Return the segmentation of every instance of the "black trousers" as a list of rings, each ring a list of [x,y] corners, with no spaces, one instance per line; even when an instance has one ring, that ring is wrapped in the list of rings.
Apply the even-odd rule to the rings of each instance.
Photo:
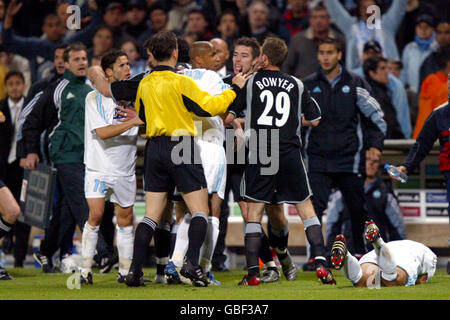
[[[89,216],[89,208],[85,197],[84,188],[85,167],[83,163],[56,164],[55,166],[58,171],[56,176],[61,187],[62,197],[62,202],[58,240],[59,245],[61,245],[68,233],[73,236],[73,231],[74,224],[78,225],[82,233],[85,224]],[[108,247],[101,232],[100,231],[97,246],[97,250],[100,256],[108,255]]]
[[[10,190],[14,197],[17,202],[20,203],[20,195],[23,176],[23,168],[20,167],[19,158],[10,164],[4,163],[4,167],[1,174],[0,180],[3,180],[6,185]],[[14,226],[13,231],[12,231],[15,237],[14,245],[13,249],[13,253],[15,261],[15,265],[21,265],[25,259],[27,253],[29,237],[31,227],[24,223],[17,221]]]
[[[311,172],[309,172],[309,179],[311,188],[313,192],[313,205],[320,222],[322,219],[323,213],[327,207],[328,200],[333,187],[337,187],[341,192],[346,205],[349,210],[352,228],[354,254],[362,254],[366,253],[363,236],[367,212],[366,201],[364,189],[364,184],[365,176],[361,174],[345,173]]]

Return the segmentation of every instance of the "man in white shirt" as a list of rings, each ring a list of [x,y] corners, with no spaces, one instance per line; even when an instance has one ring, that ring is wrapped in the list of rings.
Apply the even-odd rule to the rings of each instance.
[[[117,244],[119,256],[119,273],[117,279],[121,284],[128,273],[133,254],[133,208],[136,192],[136,185],[135,168],[138,130],[137,126],[142,123],[138,117],[125,121],[127,109],[117,105],[112,98],[105,97],[96,89],[86,96],[85,127],[85,145],[84,162],[86,167],[85,182],[85,194],[89,207],[89,218],[84,227],[82,238],[82,262],[80,284],[92,284],[92,264],[98,237],[99,226],[103,216],[106,196],[114,203],[117,219]],[[109,82],[130,78],[130,68],[126,54],[119,51],[114,51],[105,55],[102,59],[101,64]]]

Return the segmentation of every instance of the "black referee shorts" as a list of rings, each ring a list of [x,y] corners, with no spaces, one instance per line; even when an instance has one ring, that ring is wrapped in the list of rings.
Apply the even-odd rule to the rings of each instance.
[[[178,191],[184,193],[198,190],[207,187],[206,181],[201,163],[197,164],[194,163],[194,156],[197,152],[197,159],[200,159],[199,155],[199,151],[192,137],[188,137],[192,140],[190,144],[190,161],[187,163],[175,164],[172,159],[172,151],[179,142],[177,141],[171,141],[171,137],[165,136],[153,137],[147,141],[145,149],[144,170],[144,190],[150,192],[167,192],[172,195],[176,186]]]
[[[261,175],[261,169],[265,167],[270,167],[270,164],[266,165],[259,164],[247,164],[245,170],[244,176],[241,182],[241,194],[245,199],[270,204],[290,203],[291,204],[300,203],[312,196],[312,192],[309,183],[304,163],[299,148],[291,148],[288,150],[280,150],[279,161],[279,169],[277,173],[273,175]]]

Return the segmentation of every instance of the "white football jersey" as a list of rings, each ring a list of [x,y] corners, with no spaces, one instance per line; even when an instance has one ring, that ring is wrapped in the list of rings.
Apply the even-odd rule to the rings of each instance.
[[[209,93],[210,95],[215,96],[220,94],[227,89],[231,87],[224,82],[220,76],[216,72],[205,69],[184,69],[178,73],[180,73],[190,77],[196,82],[200,89]],[[197,125],[198,132],[202,133],[201,139],[207,141],[223,145],[224,139],[224,134],[225,130],[222,118],[218,115],[213,117],[197,117],[196,121],[201,121],[201,129]]]
[[[97,90],[93,90],[86,96],[85,113],[85,141],[84,162],[88,170],[96,171],[111,176],[130,176],[135,174],[136,153],[137,149],[138,127],[134,127],[118,136],[103,140],[96,134],[96,129],[108,126],[123,123],[118,121],[121,117],[118,113],[117,104],[110,98],[103,96]]]

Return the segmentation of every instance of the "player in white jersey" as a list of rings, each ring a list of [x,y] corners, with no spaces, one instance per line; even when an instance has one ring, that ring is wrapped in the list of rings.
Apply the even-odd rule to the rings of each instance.
[[[409,286],[417,284],[423,284],[431,280],[436,270],[437,257],[429,248],[422,244],[411,240],[402,240],[385,243],[381,237],[379,229],[372,220],[366,222],[365,239],[372,243],[374,249],[362,257],[359,261],[347,251],[344,235],[338,235],[333,245],[331,253],[331,261],[336,269],[342,269],[345,277],[352,282],[355,287],[399,286]]]
[[[82,262],[80,284],[92,284],[92,264],[98,237],[99,226],[103,217],[105,202],[105,198],[109,197],[114,204],[117,220],[117,243],[119,258],[119,267],[118,282],[123,282],[124,278],[128,273],[133,254],[133,209],[136,193],[136,184],[135,169],[138,129],[138,125],[143,123],[138,117],[122,122],[126,115],[127,109],[117,105],[112,98],[105,97],[99,91],[95,90],[87,94],[85,110],[85,145],[84,162],[86,167],[85,182],[85,194],[89,207],[89,218],[84,227],[82,238]],[[113,51],[104,56],[100,62],[109,82],[130,78],[130,68],[126,54],[120,51]]]
[[[196,121],[197,130],[202,133],[195,140],[199,147],[201,160],[210,196],[210,215],[208,219],[208,231],[200,253],[200,264],[210,284],[220,284],[210,271],[212,258],[219,233],[219,220],[221,203],[224,198],[226,179],[226,157],[223,145],[225,137],[225,128],[221,116],[213,117],[199,117]],[[193,69],[187,68],[178,72],[194,79],[200,88],[212,95],[218,95],[229,87],[216,72],[212,71],[219,62],[214,46],[210,42],[201,41],[191,44],[190,57]],[[178,228],[173,255],[165,270],[166,278],[169,283],[179,283],[181,280],[176,269],[182,267],[188,244],[188,230],[191,217],[184,203],[176,202],[177,221],[181,222]]]

